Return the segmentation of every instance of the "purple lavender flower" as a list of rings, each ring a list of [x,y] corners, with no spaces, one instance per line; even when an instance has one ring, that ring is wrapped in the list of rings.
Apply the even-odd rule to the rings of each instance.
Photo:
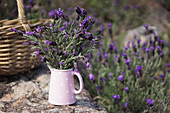
[[[45,9],[42,9],[41,12],[42,17],[45,12]]]
[[[122,57],[123,55],[126,60],[127,58],[127,53],[122,53]]]
[[[110,38],[114,37],[113,36],[112,31],[112,24],[110,23],[106,24],[108,25],[108,29]]]
[[[115,99],[120,99],[120,95],[112,95],[112,98]]]
[[[158,80],[158,76],[157,76],[153,78],[156,80]]]
[[[29,12],[31,12],[32,5],[31,4],[27,4],[27,6],[26,6]]]
[[[161,79],[162,83],[163,82],[166,75],[166,71],[164,71],[164,74],[160,75]]]
[[[90,63],[88,62],[87,61],[86,66],[89,70],[90,66]]]
[[[109,73],[109,75],[110,81],[112,78],[113,73]]]
[[[118,104],[118,99],[120,99],[120,95],[112,95],[113,100],[114,99],[116,104]]]
[[[117,77],[118,80],[123,81],[124,78],[123,75],[121,75]]]
[[[116,49],[116,47],[114,44],[110,44],[109,47],[109,52],[112,53],[114,52],[112,51]]]
[[[28,31],[26,33],[27,36],[35,34],[33,33],[35,32]]]
[[[89,15],[86,19],[87,21],[93,18],[90,16]]]
[[[108,55],[105,51],[104,56],[104,58],[107,59],[108,57]]]
[[[83,23],[80,23],[79,25],[81,29],[84,27]]]
[[[169,62],[166,64],[168,68],[169,66],[170,68],[170,62]]]
[[[130,47],[124,47],[125,49],[126,52],[129,48]]]
[[[55,9],[50,11],[48,15],[50,16],[48,17],[52,17],[57,16],[55,18],[61,17],[63,13],[63,9],[62,11],[59,7],[59,10],[57,10]]]
[[[65,37],[68,38],[70,36],[67,34],[65,34]]]
[[[79,16],[81,14],[81,10],[78,4],[75,9],[75,10]]]
[[[89,52],[86,56],[89,61],[92,57],[92,52]]]
[[[65,27],[61,27],[60,30],[61,32],[65,30]]]
[[[73,50],[73,55],[77,56],[77,52],[76,54],[75,50]]]
[[[152,45],[150,48],[152,51],[152,55],[153,57],[155,53],[155,49]]]
[[[68,22],[65,22],[64,24],[66,29],[68,29]]]
[[[128,104],[129,103],[124,103],[124,108],[126,108]]]
[[[122,72],[120,76],[117,77],[118,80],[123,81],[124,77],[124,72]]]
[[[62,65],[65,63],[63,62],[58,63],[61,65]]]
[[[144,66],[141,66],[137,65],[136,70],[138,71],[142,71],[143,67]]]
[[[67,52],[65,50],[64,53],[65,57],[67,54]]]
[[[40,52],[37,48],[35,52],[34,50],[33,56],[34,54],[36,58],[40,53]]]
[[[152,45],[150,48],[151,50],[155,50],[155,49]]]
[[[136,46],[133,41],[132,46],[135,53],[137,52]]]
[[[112,24],[111,23],[107,23],[108,28],[111,29],[112,29]]]
[[[129,60],[125,59],[124,60],[125,62],[128,70],[131,70],[131,65],[130,64],[131,58],[127,59]]]
[[[44,42],[48,45],[50,45],[51,42],[47,40],[45,41]]]
[[[89,32],[85,32],[86,35],[90,35],[90,33]]]
[[[164,42],[166,41],[162,40],[158,40],[158,45],[162,46],[160,47],[163,48],[164,48]]]
[[[99,42],[100,46],[101,48],[103,44],[103,42]]]
[[[97,86],[97,91],[98,94],[99,96],[100,92],[101,87],[99,86]]]
[[[154,101],[155,100],[151,99],[146,98],[147,103],[149,107],[153,106],[154,105]]]
[[[127,87],[125,87],[125,90],[128,95],[129,92],[129,88]]]
[[[25,42],[23,43],[24,45],[29,44],[29,42]]]
[[[159,46],[156,47],[158,48],[156,49],[161,50],[161,47]]]
[[[14,28],[11,28],[11,31],[16,32],[18,31]]]
[[[87,11],[85,9],[81,8],[81,15],[83,19],[84,19],[87,14]]]
[[[147,31],[148,29],[148,25],[144,24],[143,26],[144,26]]]
[[[120,96],[118,95],[112,95],[112,98],[116,100],[120,98]]]
[[[129,65],[130,64],[131,58],[127,59],[129,60],[125,59],[124,60],[127,65]]]
[[[101,31],[105,30],[104,29],[104,25],[101,25],[100,28]]]
[[[60,7],[58,10],[58,17],[61,17],[63,13],[63,9],[62,11]]]
[[[160,54],[161,58],[165,57],[164,56],[164,52],[162,50]]]
[[[80,73],[79,72],[77,68],[76,69],[75,67],[74,72]]]
[[[117,60],[119,64],[121,62],[119,57],[116,55],[115,56],[115,57]]]
[[[130,47],[130,41],[128,41],[127,46],[128,47]]]
[[[95,80],[95,78],[93,74],[89,74],[89,78],[93,81]]]
[[[157,52],[160,56],[161,51],[161,47],[159,46],[157,46]]]
[[[45,48],[45,51],[48,52],[48,48]]]
[[[140,47],[141,39],[137,39],[138,47]]]
[[[146,52],[148,53],[150,50],[150,48],[146,48],[145,51]]]
[[[42,32],[40,31],[42,30],[40,26],[37,26],[39,27],[35,30],[38,32]]]
[[[138,78],[142,76],[142,72],[143,66],[140,66],[138,64],[135,70],[136,76]]]
[[[44,56],[41,56],[41,61],[44,61],[45,60]]]
[[[123,109],[125,112],[128,104],[128,103],[126,103],[128,102],[124,103]]]

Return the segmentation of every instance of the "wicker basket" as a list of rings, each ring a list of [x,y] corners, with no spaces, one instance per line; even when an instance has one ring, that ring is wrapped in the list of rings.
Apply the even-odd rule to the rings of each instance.
[[[38,58],[31,56],[32,51],[29,49],[31,48],[30,45],[24,45],[23,43],[27,41],[26,39],[11,31],[11,28],[14,28],[23,30],[27,31],[37,26],[48,24],[49,24],[51,20],[40,20],[33,24],[29,21],[27,22],[25,17],[24,12],[23,0],[15,0],[17,1],[18,13],[18,19],[10,20],[0,20],[0,75],[13,75],[18,73],[19,72],[24,72],[29,70],[32,68],[33,68],[39,64],[39,58]]]

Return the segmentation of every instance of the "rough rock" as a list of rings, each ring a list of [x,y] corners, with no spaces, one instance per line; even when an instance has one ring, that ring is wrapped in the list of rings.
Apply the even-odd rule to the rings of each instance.
[[[149,36],[153,36],[154,35],[159,36],[160,35],[158,27],[154,26],[148,25],[148,30],[145,30],[147,29],[143,26],[140,26],[136,28],[128,30],[126,36],[125,34],[124,46],[126,46],[129,40],[131,42],[136,38],[141,39],[141,43],[144,43],[147,39],[148,41]]]
[[[38,112],[45,113],[73,113],[96,112],[100,112],[104,113],[107,111],[102,106],[97,103],[93,101],[90,95],[86,89],[83,89],[82,93],[78,95],[76,95],[76,103],[72,105],[60,106],[56,106],[48,103],[48,87],[50,75],[50,72],[48,68],[45,64],[41,64],[40,66],[26,73],[21,73],[16,75],[5,77],[0,77],[0,113],[7,113],[5,112],[12,113],[40,113]],[[76,87],[78,87],[76,83],[75,81]]]

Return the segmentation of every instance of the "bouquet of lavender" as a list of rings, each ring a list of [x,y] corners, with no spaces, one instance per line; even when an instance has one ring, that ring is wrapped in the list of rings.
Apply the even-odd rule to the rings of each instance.
[[[93,25],[95,22],[94,18],[90,17],[92,16],[87,16],[87,14],[86,10],[78,6],[75,8],[76,14],[76,18],[71,20],[69,19],[68,15],[63,13],[63,9],[62,11],[59,7],[59,10],[53,10],[49,12],[49,16],[54,18],[54,19],[53,23],[48,26],[39,27],[34,31],[27,31],[25,34],[24,32],[20,30],[12,29],[14,31],[22,35],[23,35],[23,37],[28,39],[29,41],[23,44],[29,44],[33,45],[32,48],[36,51],[32,54],[36,57],[40,55],[41,57],[41,61],[45,61],[50,67],[58,69],[69,69],[74,67],[74,64],[78,59],[83,57],[93,49],[96,42],[97,41],[101,38],[100,33],[101,35],[101,31],[99,30],[96,32],[92,32]]]

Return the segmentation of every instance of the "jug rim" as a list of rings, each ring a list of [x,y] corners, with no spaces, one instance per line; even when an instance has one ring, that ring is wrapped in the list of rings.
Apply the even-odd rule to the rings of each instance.
[[[60,70],[61,69],[52,68],[48,66],[48,67],[50,70],[54,70],[60,72],[60,71],[63,72],[69,71],[73,71],[73,68],[68,69],[64,69]]]

